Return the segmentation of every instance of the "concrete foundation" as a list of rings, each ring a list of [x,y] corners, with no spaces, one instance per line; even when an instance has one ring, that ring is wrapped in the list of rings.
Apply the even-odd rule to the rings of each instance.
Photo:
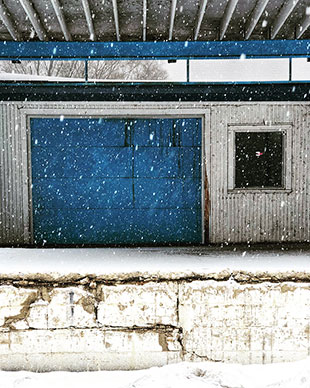
[[[139,369],[183,361],[209,360],[236,363],[266,363],[301,360],[310,354],[310,272],[286,272],[230,270],[226,269],[213,272],[201,271],[194,274],[175,272],[169,276],[156,273],[140,276],[131,273],[115,276],[68,274],[0,274],[0,368],[7,370],[31,370],[38,371],[61,370]]]

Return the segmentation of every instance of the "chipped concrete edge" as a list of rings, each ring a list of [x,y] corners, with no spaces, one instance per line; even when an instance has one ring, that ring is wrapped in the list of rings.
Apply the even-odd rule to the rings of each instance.
[[[218,272],[210,272],[180,271],[164,273],[158,272],[154,273],[148,272],[127,272],[100,274],[88,274],[70,273],[66,274],[56,273],[9,273],[11,274],[0,273],[0,285],[6,285],[11,284],[18,287],[31,287],[38,284],[45,285],[49,285],[53,287],[62,286],[82,285],[92,288],[96,288],[97,284],[109,285],[128,284],[143,284],[151,282],[181,282],[185,281],[187,282],[211,280],[216,281],[224,281],[231,280],[241,284],[257,284],[267,282],[274,283],[287,282],[306,283],[310,282],[310,272],[304,271],[285,271],[281,272],[261,271],[234,270],[226,269]]]

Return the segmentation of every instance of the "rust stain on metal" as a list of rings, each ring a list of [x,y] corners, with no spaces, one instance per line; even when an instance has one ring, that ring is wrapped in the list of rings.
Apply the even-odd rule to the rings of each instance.
[[[205,243],[209,242],[209,224],[210,208],[210,204],[209,187],[207,173],[205,172],[204,191],[204,229]]]

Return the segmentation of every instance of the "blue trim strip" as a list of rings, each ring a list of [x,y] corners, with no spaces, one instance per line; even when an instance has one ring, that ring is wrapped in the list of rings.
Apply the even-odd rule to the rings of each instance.
[[[259,41],[213,41],[203,42],[199,41],[181,42],[16,42],[8,41],[0,42],[0,60],[87,60],[110,59],[218,59],[239,58],[244,55],[248,58],[267,58],[310,57],[310,40],[263,40]]]

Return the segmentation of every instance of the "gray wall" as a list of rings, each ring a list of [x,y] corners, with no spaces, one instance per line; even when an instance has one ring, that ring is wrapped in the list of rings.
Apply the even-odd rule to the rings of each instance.
[[[121,116],[139,116],[172,114],[205,116],[205,152],[209,186],[210,206],[210,239],[212,243],[230,242],[299,241],[309,241],[310,237],[309,217],[310,199],[310,165],[308,158],[310,145],[308,103],[300,103],[186,103],[89,103],[86,108],[86,103],[1,103],[0,108],[0,179],[1,191],[0,220],[0,244],[7,245],[28,244],[31,240],[31,218],[28,177],[27,115],[85,115],[89,114]],[[239,192],[228,191],[228,125],[291,125],[291,168],[291,190]]]
[[[242,242],[251,241],[255,242],[274,241],[309,241],[310,237],[309,217],[310,199],[309,193],[310,185],[310,153],[309,104],[294,104],[252,103],[250,104],[235,104],[213,105],[211,109],[211,175],[210,179],[211,195],[211,242]],[[228,184],[228,125],[265,124],[267,129],[269,124],[275,125],[292,124],[291,143],[291,166],[291,191],[249,192],[231,193],[227,190]]]
[[[10,245],[23,244],[29,242],[29,226],[28,193],[27,160],[27,141],[25,131],[21,128],[20,113],[17,104],[0,104],[0,186],[1,192],[0,215],[0,244]]]

